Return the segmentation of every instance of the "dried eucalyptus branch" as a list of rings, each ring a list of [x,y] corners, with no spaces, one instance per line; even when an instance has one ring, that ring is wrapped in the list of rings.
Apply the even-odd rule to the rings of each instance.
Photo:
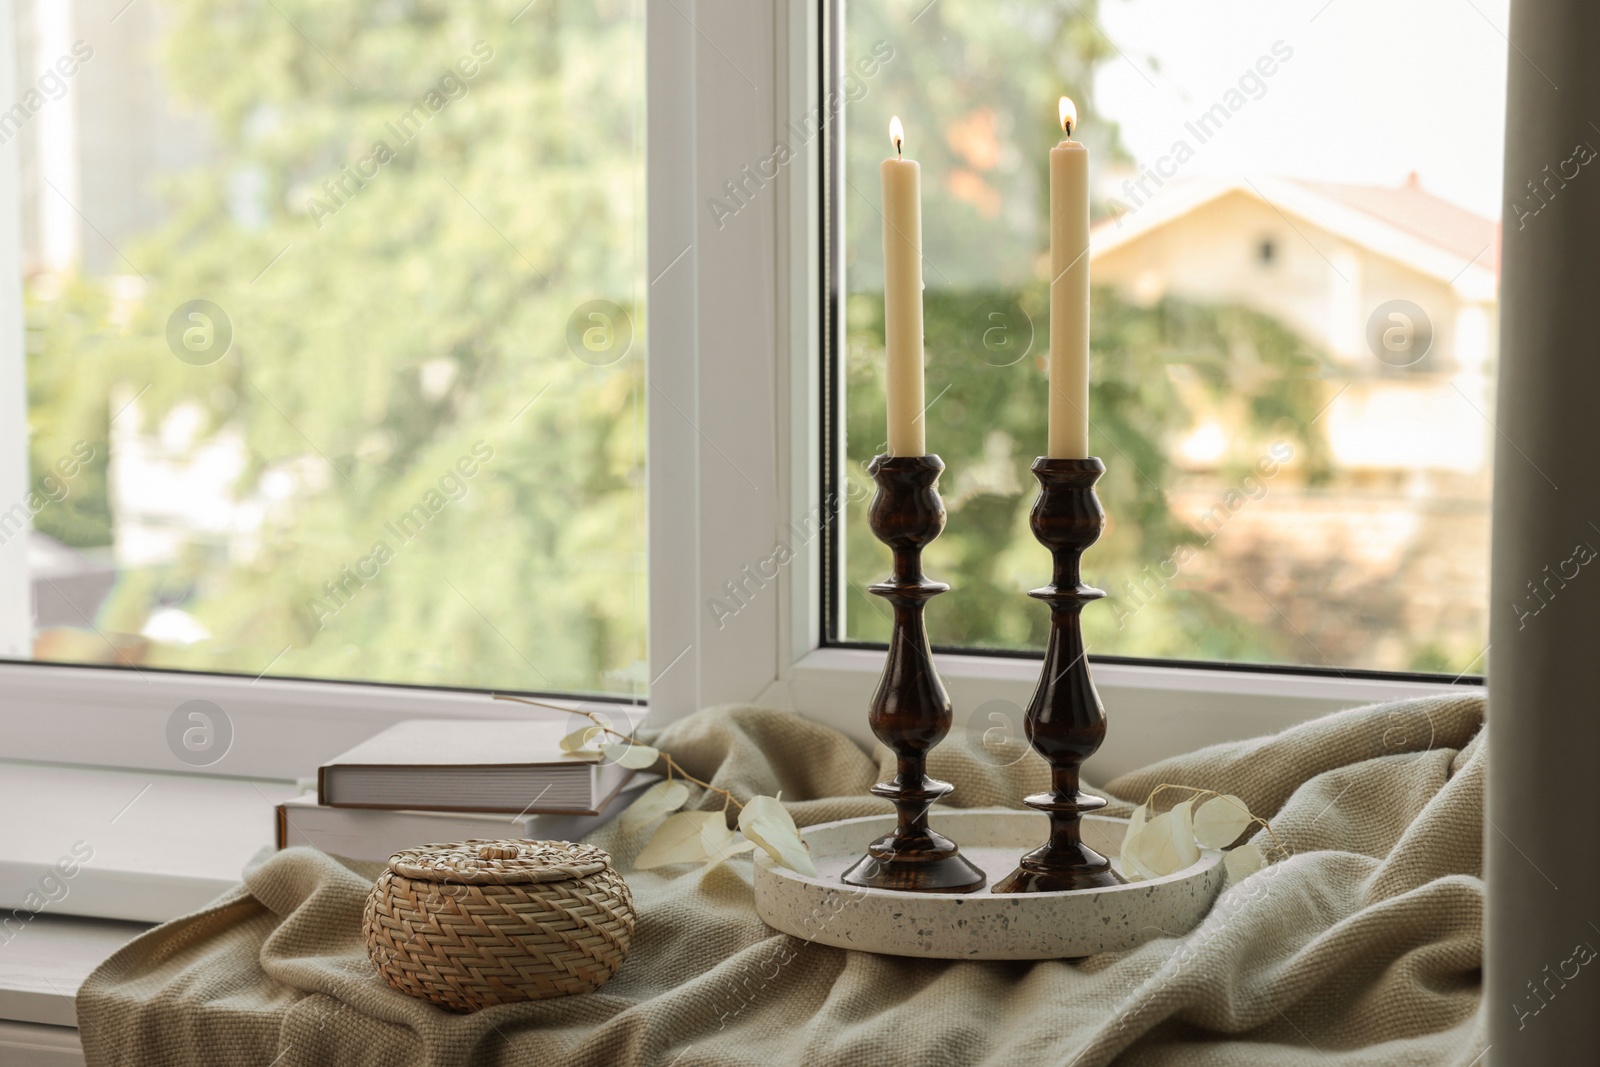
[[[1154,878],[1172,874],[1200,860],[1200,848],[1225,849],[1252,825],[1259,825],[1273,841],[1272,853],[1287,855],[1289,850],[1276,835],[1268,821],[1253,814],[1241,798],[1202,788],[1163,782],[1151,790],[1146,801],[1134,810],[1121,847],[1124,874],[1132,878]],[[1224,862],[1229,875],[1237,881],[1268,864],[1267,856],[1253,839],[1228,850]],[[1160,814],[1152,814],[1158,797],[1166,790],[1185,790],[1189,797]]]
[[[731,792],[689,774],[669,753],[663,752],[616,731],[596,713],[578,709],[592,724],[569,734],[560,741],[564,752],[597,751],[625,767],[644,769],[662,760],[667,768],[667,780],[653,784],[618,819],[624,833],[632,833],[666,817],[633,863],[638,869],[649,869],[670,864],[703,861],[708,868],[732,856],[760,847],[777,864],[813,877],[817,873],[807,846],[793,820],[777,797],[757,795],[742,804]],[[680,811],[690,796],[686,781],[724,798],[722,812]],[[572,713],[574,709],[538,700],[505,694],[494,694],[494,698]],[[738,833],[728,829],[726,820],[729,807],[738,809]]]

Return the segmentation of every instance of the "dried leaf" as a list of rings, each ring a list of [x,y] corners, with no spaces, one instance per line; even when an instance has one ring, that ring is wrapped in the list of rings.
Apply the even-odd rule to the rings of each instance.
[[[1138,836],[1143,830],[1147,823],[1148,810],[1146,805],[1139,805],[1132,811],[1118,854],[1122,861],[1123,873],[1141,877],[1145,876],[1132,861],[1130,853]]]
[[[710,855],[705,843],[705,829],[709,820],[714,820],[728,834],[720,812],[678,812],[662,823],[635,861],[635,868],[646,870],[669,864],[701,861]]]
[[[1204,803],[1194,814],[1194,837],[1201,846],[1212,848],[1223,848],[1235,841],[1251,824],[1253,820],[1244,802],[1238,797],[1229,795],[1212,798]]]
[[[706,869],[716,866],[724,860],[743,853],[753,851],[756,845],[741,835],[730,833],[725,843],[719,846],[710,856],[704,865]]]
[[[563,737],[559,743],[560,748],[565,752],[573,753],[588,749],[592,752],[591,740],[597,741],[604,736],[604,729],[595,725],[587,725]]]
[[[1174,805],[1169,812],[1173,817],[1174,822],[1191,836],[1193,832],[1193,798]]]
[[[814,878],[817,872],[807,845],[800,836],[794,821],[777,798],[757,795],[742,810],[739,817],[739,827],[742,833],[765,851],[779,865]]]
[[[1125,846],[1124,856],[1138,872],[1146,877],[1160,877],[1182,870],[1198,860],[1199,850],[1194,839],[1190,802],[1186,801],[1151,819]]]
[[[608,759],[625,768],[634,769],[645,769],[654,765],[660,755],[658,750],[650,746],[621,742],[604,744],[601,750]]]
[[[727,827],[725,812],[697,813],[708,816],[701,824],[702,844],[708,856],[715,855],[718,850],[726,846],[733,837],[733,832]]]
[[[657,819],[681,808],[688,798],[690,790],[682,780],[660,781],[647,789],[620,815],[619,824],[624,833],[633,834]]]
[[[1130,880],[1138,880],[1151,877],[1151,872],[1138,860],[1137,853],[1142,833],[1125,837],[1116,862],[1117,868],[1124,877]]]
[[[1125,837],[1122,854],[1125,866],[1132,872],[1144,878],[1158,877],[1163,872],[1158,869],[1161,863],[1160,853],[1170,847],[1170,814],[1164,813],[1152,817],[1136,831],[1131,832]]]
[[[756,795],[751,798],[740,811],[738,821],[740,829],[744,831],[745,827],[758,820],[765,819],[775,819],[781,822],[787,822],[791,827],[795,825],[778,798],[762,795]]]
[[[1178,866],[1173,870],[1180,870],[1198,861],[1200,857],[1199,847],[1196,841],[1193,813],[1193,800],[1178,804],[1171,810],[1173,818],[1172,845],[1178,860]]]
[[[1251,840],[1225,853],[1224,866],[1230,880],[1237,882],[1267,865],[1265,857],[1255,842]]]

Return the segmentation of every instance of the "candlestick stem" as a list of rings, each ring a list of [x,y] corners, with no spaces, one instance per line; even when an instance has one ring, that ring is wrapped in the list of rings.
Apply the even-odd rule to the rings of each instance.
[[[851,885],[907,891],[964,893],[982,888],[987,877],[960,854],[957,844],[928,827],[930,806],[954,790],[951,785],[926,775],[926,756],[949,732],[953,719],[951,702],[934,665],[924,617],[926,601],[950,587],[925,576],[921,561],[922,549],[942,532],[947,516],[936,486],[944,465],[938,456],[879,456],[868,467],[878,487],[869,508],[869,523],[875,535],[893,550],[893,576],[868,589],[893,605],[894,615],[885,668],[869,708],[869,722],[875,736],[896,755],[897,772],[891,780],[874,786],[870,791],[893,802],[897,815],[896,829],[867,846],[867,854],[842,875],[842,880]]]
[[[1100,537],[1106,517],[1093,487],[1106,468],[1099,459],[1040,459],[1031,467],[1042,488],[1029,519],[1035,537],[1053,553],[1052,583],[1028,594],[1051,604],[1050,634],[1039,682],[1026,714],[1025,731],[1031,745],[1051,766],[1051,789],[1023,801],[1049,817],[1049,839],[1044,845],[1022,857],[1018,869],[993,888],[994,893],[1047,892],[1119,885],[1125,881],[1112,869],[1109,860],[1081,842],[1081,815],[1106,806],[1106,800],[1082,792],[1079,780],[1080,764],[1099,748],[1105,736],[1106,718],[1089,670],[1081,628],[1082,607],[1107,594],[1082,582],[1080,568],[1082,553]]]

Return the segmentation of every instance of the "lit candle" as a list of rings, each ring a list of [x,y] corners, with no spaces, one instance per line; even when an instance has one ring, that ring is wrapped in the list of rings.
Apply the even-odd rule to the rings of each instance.
[[[885,345],[887,360],[888,455],[893,456],[920,456],[926,453],[923,407],[924,390],[922,242],[920,199],[920,169],[917,161],[902,158],[903,129],[897,116],[890,122],[890,134],[897,154],[881,164],[885,306]]]
[[[1089,306],[1090,280],[1089,243],[1088,150],[1071,136],[1077,123],[1076,109],[1069,97],[1059,99],[1060,122],[1066,138],[1050,151],[1050,216],[1051,252],[1048,458],[1088,458]]]

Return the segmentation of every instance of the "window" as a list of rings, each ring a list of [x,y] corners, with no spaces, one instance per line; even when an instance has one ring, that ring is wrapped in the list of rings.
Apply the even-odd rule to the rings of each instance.
[[[6,657],[60,663],[457,687],[580,692],[642,698],[646,691],[643,85],[643,8],[629,0],[571,4],[259,4],[13,0],[16,84],[0,112],[0,137],[20,178],[21,238],[0,257],[19,256],[26,306],[26,428],[0,423],[8,498],[0,501],[0,639]]]
[[[17,109],[0,108],[0,198],[19,205],[20,233],[0,222],[0,324],[20,337],[26,290],[29,355],[0,344],[0,549],[0,711],[9,757],[195,771],[171,751],[163,729],[189,699],[225,710],[240,742],[204,773],[292,778],[399,718],[517,714],[481,691],[518,689],[647,701],[657,724],[727,701],[787,707],[869,741],[863,710],[882,667],[873,614],[855,587],[880,576],[881,549],[849,511],[850,553],[823,551],[831,497],[883,435],[871,320],[878,134],[899,111],[924,164],[930,238],[966,249],[929,272],[933,446],[950,462],[951,527],[929,563],[959,589],[932,606],[939,641],[1001,655],[943,656],[940,665],[963,717],[987,729],[986,702],[1027,700],[1040,624],[1018,592],[1042,561],[1020,520],[1038,394],[1022,384],[1048,329],[1029,290],[1041,206],[1027,197],[1022,95],[1045,101],[1079,82],[1041,66],[1049,7],[943,0],[923,9],[851,0],[847,35],[834,0],[663,6],[475,1],[443,8],[277,3],[245,16],[223,2],[109,5],[0,0],[0,82],[15,82]],[[1284,674],[1114,663],[1096,675],[1118,724],[1096,762],[1104,775],[1199,745],[1438,684],[1306,674],[1284,653]],[[1175,511],[1217,480],[1187,454],[1235,448],[1224,415],[1125,402],[1117,433],[1165,496],[1116,467],[1105,491],[1118,530],[1089,558],[1132,558],[1181,534]],[[1172,317],[1207,359],[1165,368],[1170,345],[1138,345],[1115,387],[1206,403],[1264,377],[1220,358],[1257,318],[1234,310],[1226,320]],[[1203,593],[1184,591],[1138,612],[1139,642],[1096,640],[1099,652],[1222,660],[1239,641],[1204,631]],[[1138,265],[1117,295],[1129,332],[1172,303],[1185,280],[1155,261]],[[1279,241],[1278,278],[1322,257],[1279,217],[1229,233],[1242,270],[1262,232]],[[1162,164],[1156,152],[1148,175],[1124,168],[1098,207],[1150,205]],[[937,393],[955,351],[985,353],[989,390]],[[831,381],[830,336],[847,326],[853,354]],[[1100,139],[1114,137],[1092,94],[1080,97]],[[1279,500],[1279,481],[1227,533]],[[16,533],[15,503],[46,539]],[[954,144],[969,175],[947,187]],[[1017,524],[986,574],[972,569]],[[1096,58],[1095,84],[1124,64]],[[1053,117],[1026,136],[1047,146]],[[1282,398],[1241,393],[1255,410]],[[1351,416],[1340,399],[1321,420]]]
[[[1047,319],[1046,151],[1057,141],[1056,95],[1073,96],[1094,164],[1092,449],[1109,467],[1100,487],[1111,525],[1084,565],[1111,598],[1083,614],[1089,646],[1097,655],[1452,676],[1481,671],[1487,636],[1487,553],[1504,81],[1506,3],[1490,4],[1483,20],[1354,0],[1288,6],[1259,0],[1223,6],[1152,0],[1057,5],[963,0],[846,0],[839,71],[853,99],[832,206],[842,243],[843,476],[871,491],[863,467],[884,445],[882,278],[878,170],[891,114],[904,120],[907,156],[923,164],[928,449],[944,457],[948,528],[926,553],[929,570],[957,590],[929,604],[934,642],[969,650],[1026,651],[1043,647],[1048,613],[1020,593],[1044,581],[1049,560],[1026,526],[1036,487],[1027,469],[1045,442]],[[835,549],[829,636],[843,645],[884,641],[889,620],[865,587],[883,574],[885,554],[866,526],[864,504],[847,506]],[[870,79],[855,62],[878,57]]]

